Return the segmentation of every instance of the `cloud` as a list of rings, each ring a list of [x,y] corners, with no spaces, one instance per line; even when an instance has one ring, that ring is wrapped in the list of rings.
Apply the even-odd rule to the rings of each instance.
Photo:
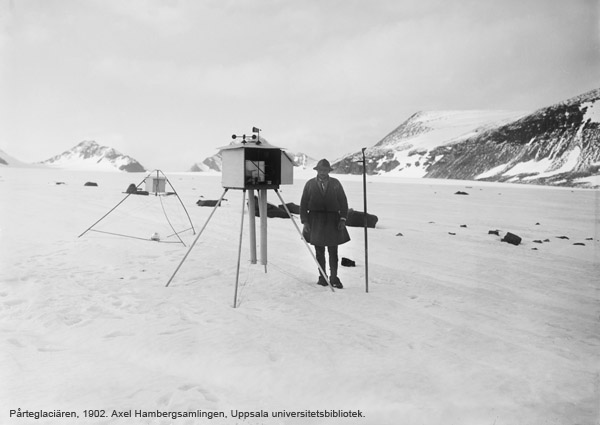
[[[416,111],[426,109],[525,109],[578,94],[599,81],[598,5],[589,0],[476,1],[318,0],[141,0],[35,1],[15,2],[15,17],[0,30],[0,61],[9,98],[0,99],[0,110],[11,114],[3,140],[63,140],[73,134],[121,134],[124,141],[142,140],[146,143],[167,139],[181,146],[201,140],[205,146],[233,131],[242,131],[254,125],[264,128],[266,137],[289,148],[304,147],[331,156],[374,143]],[[37,117],[35,127],[31,126],[31,116]]]
[[[182,7],[182,2],[175,0],[96,0],[98,7],[108,8],[113,13],[129,20],[148,27],[159,32],[163,35],[177,35],[187,32],[193,23],[188,17],[185,7]]]
[[[280,77],[284,74],[279,64],[267,58],[263,58],[234,65],[214,64],[207,66],[199,64],[189,64],[179,65],[170,61],[158,60],[147,60],[117,57],[104,57],[94,67],[94,73],[96,77],[116,81],[125,86],[167,92],[180,95],[191,96],[201,96],[248,99],[269,96],[268,92],[282,85]]]

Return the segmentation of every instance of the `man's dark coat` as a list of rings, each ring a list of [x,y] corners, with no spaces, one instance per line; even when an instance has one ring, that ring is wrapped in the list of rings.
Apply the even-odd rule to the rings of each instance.
[[[346,195],[340,182],[336,178],[329,177],[326,191],[323,191],[316,177],[307,181],[302,194],[300,209],[301,222],[310,224],[310,230],[309,234],[304,233],[304,238],[313,245],[320,246],[333,246],[340,245],[349,241],[350,237],[345,226],[340,230],[338,227],[341,217],[346,218],[348,213],[348,204]]]

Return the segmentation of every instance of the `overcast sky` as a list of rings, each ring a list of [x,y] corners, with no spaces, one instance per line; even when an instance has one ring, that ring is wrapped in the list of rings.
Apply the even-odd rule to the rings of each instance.
[[[425,110],[488,109],[534,110],[600,87],[599,0],[171,0],[0,0],[0,149],[25,162],[41,161],[69,149],[84,140],[94,140],[135,158],[147,168],[182,172],[231,142],[231,134],[250,133],[252,126],[261,127],[263,136],[276,146],[330,160],[375,144],[415,112]]]

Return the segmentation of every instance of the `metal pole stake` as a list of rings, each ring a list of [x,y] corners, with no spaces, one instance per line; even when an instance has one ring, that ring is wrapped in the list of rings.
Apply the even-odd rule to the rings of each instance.
[[[241,254],[243,234],[244,212],[245,206],[246,190],[244,190],[243,193],[242,209],[240,229],[240,233],[238,251],[238,255],[236,275],[236,279],[234,297],[233,308],[237,308],[237,298],[239,279],[240,266]]]

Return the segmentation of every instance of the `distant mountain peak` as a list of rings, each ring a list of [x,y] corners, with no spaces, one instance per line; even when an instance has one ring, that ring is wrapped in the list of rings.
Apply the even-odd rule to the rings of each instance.
[[[41,162],[43,164],[58,168],[113,171],[116,170],[130,172],[142,172],[146,170],[140,163],[131,157],[123,154],[110,147],[99,145],[95,140],[84,140],[72,148],[66,151],[61,154]]]
[[[206,158],[201,163],[195,163],[190,167],[189,171],[196,172],[206,172],[211,171],[222,172],[222,162],[221,151],[216,154]],[[317,161],[313,158],[303,153],[297,151],[296,153],[284,150],[285,153],[292,159],[294,166],[305,170],[308,167],[312,168]]]
[[[440,138],[450,141],[460,138],[468,137],[474,133],[488,127],[512,121],[525,115],[526,112],[483,110],[445,110],[441,111],[421,111],[414,114],[374,146],[376,147],[397,147],[409,139],[412,143],[420,146],[431,145],[437,145]],[[432,143],[428,143],[427,135],[414,141],[417,137],[432,132],[442,133],[432,135]]]
[[[434,159],[429,158],[429,153],[440,146],[450,145],[467,139],[487,129],[522,117],[526,113],[511,111],[459,110],[445,110],[443,111],[421,111],[412,115],[376,144],[365,152],[369,159],[367,170],[369,174],[393,173],[400,176],[416,178],[424,177]],[[335,172],[355,174],[362,172],[362,167],[359,160],[361,153],[354,153],[333,164]]]
[[[424,177],[469,180],[488,180],[506,182],[574,186],[596,186],[600,177],[600,89],[595,89],[562,102],[529,113],[509,111],[422,111],[415,113],[367,151],[367,174],[385,174],[416,178]],[[333,163],[335,173],[362,174],[361,152],[356,152]]]
[[[0,150],[0,166],[21,167],[27,167],[28,165],[20,161],[4,152],[4,151]]]
[[[222,161],[221,152],[219,152],[212,156],[205,158],[201,163],[195,163],[190,167],[189,171],[194,172],[208,172],[213,171],[222,172]]]

